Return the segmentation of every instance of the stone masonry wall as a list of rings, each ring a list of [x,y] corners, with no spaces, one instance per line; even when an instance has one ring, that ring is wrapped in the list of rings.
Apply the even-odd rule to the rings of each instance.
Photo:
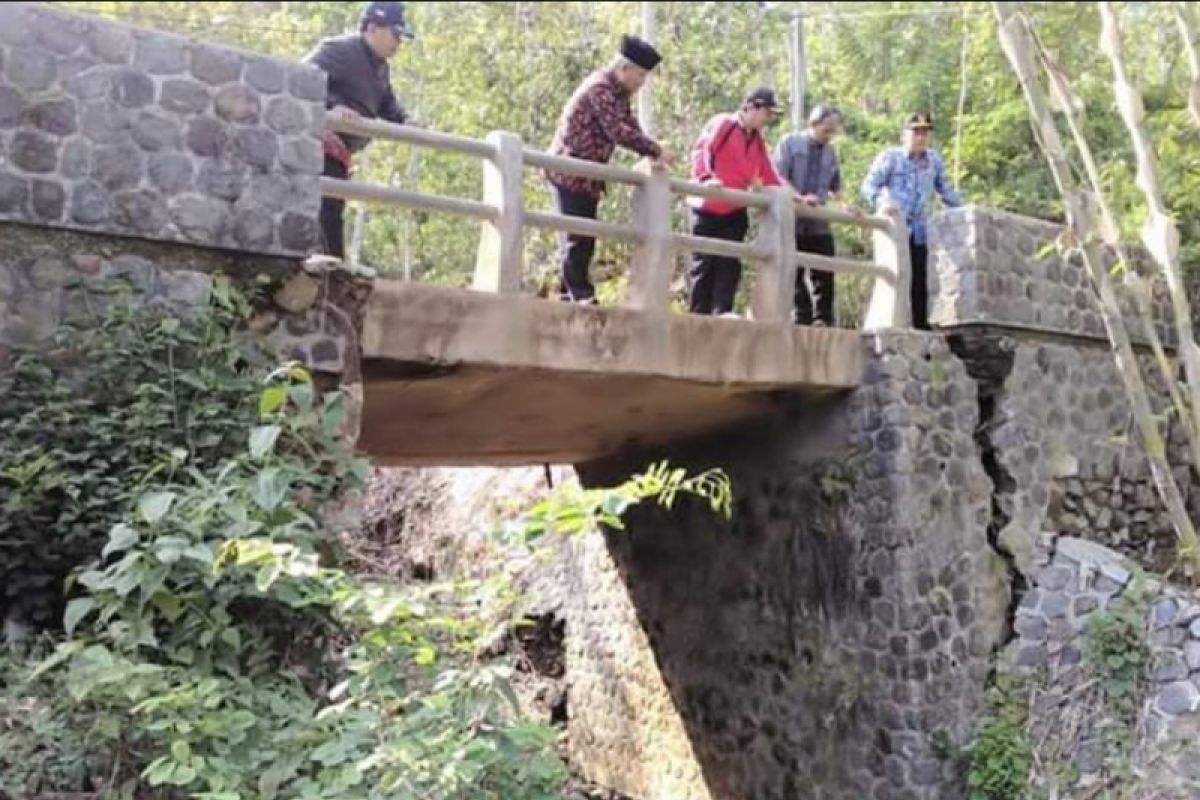
[[[1014,642],[1006,649],[1007,662],[1016,673],[1030,678],[1034,689],[1031,729],[1044,764],[1069,763],[1076,772],[1060,789],[1060,797],[1084,797],[1100,788],[1107,759],[1119,754],[1113,750],[1112,721],[1096,683],[1096,669],[1087,656],[1087,624],[1129,592],[1134,578],[1130,563],[1116,552],[1080,538],[1048,536],[1039,541],[1037,570],[1017,612]],[[1200,763],[1194,745],[1200,729],[1200,597],[1152,581],[1146,586],[1151,595],[1146,607],[1144,634],[1150,659],[1142,707],[1126,754],[1136,780],[1130,797],[1140,800],[1187,800],[1200,795]]]
[[[567,618],[570,744],[573,759],[586,776],[641,800],[911,799],[964,797],[964,787],[952,764],[936,759],[933,741],[943,734],[962,745],[971,737],[992,649],[1001,641],[1009,595],[1005,565],[989,547],[990,485],[973,438],[977,421],[974,382],[938,336],[906,334],[864,340],[871,353],[865,385],[821,411],[804,402],[766,428],[705,442],[671,457],[695,470],[719,464],[730,472],[735,490],[735,519],[728,525],[690,501],[674,511],[641,508],[629,516],[627,531],[610,533],[605,548],[581,542]],[[627,463],[583,466],[582,480],[606,483],[654,458],[649,454]]]
[[[978,332],[950,337],[956,352],[967,362],[987,399],[982,443],[996,473],[999,542],[1023,574],[1030,574],[1037,537],[1045,531],[1079,535],[1115,548],[1151,567],[1166,567],[1174,553],[1175,534],[1156,492],[1111,352],[1103,347],[1016,338],[998,333]],[[1168,454],[1185,497],[1191,488],[1186,441],[1177,424],[1168,433]],[[1149,356],[1142,359],[1142,370],[1161,410],[1167,397]]]
[[[284,356],[300,360],[332,382],[350,385],[360,382],[360,329],[370,282],[341,269],[302,268],[296,261],[229,254],[216,251],[63,231],[0,224],[6,247],[0,254],[0,370],[18,350],[38,349],[50,343],[63,324],[89,325],[105,312],[115,291],[126,290],[134,307],[156,307],[173,314],[186,314],[208,302],[215,273],[227,275],[234,284],[268,289],[269,299],[249,325]]]
[[[1064,228],[1060,225],[978,206],[965,206],[935,215],[929,224],[930,252],[929,275],[932,325],[945,329],[981,324],[1102,339],[1106,336],[1090,277],[1078,256],[1065,261],[1052,245]],[[1153,317],[1163,342],[1174,342],[1169,301],[1164,288],[1154,294]],[[1145,338],[1130,295],[1121,287],[1117,287],[1126,321],[1135,342]],[[1103,268],[1111,270],[1116,257],[1106,252]]]
[[[318,178],[323,164],[319,136],[324,117],[325,75],[318,69],[216,46],[157,31],[141,30],[28,2],[0,4],[0,220],[122,234],[232,248],[245,252],[305,255],[317,244]]]

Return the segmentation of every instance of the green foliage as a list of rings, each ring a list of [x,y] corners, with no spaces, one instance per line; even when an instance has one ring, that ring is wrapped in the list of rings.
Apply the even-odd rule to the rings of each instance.
[[[1144,578],[1137,577],[1123,594],[1112,601],[1106,609],[1091,615],[1086,626],[1084,638],[1085,663],[1099,681],[1109,706],[1127,725],[1135,722],[1141,699],[1146,669],[1149,662],[1149,651],[1145,637],[1146,615],[1150,599],[1150,591]]]
[[[110,342],[96,344],[97,359],[74,359],[72,371],[37,371],[36,359],[26,355],[21,370],[36,372],[41,382],[27,382],[23,402],[36,403],[35,386],[66,404],[80,402],[68,388],[97,385],[97,376],[137,375],[136,386],[166,409],[146,408],[152,420],[179,419],[181,439],[134,451],[112,489],[121,509],[91,509],[71,521],[89,532],[111,521],[102,542],[91,541],[88,564],[72,576],[62,624],[67,636],[48,656],[39,648],[30,659],[0,659],[0,792],[18,796],[61,791],[97,792],[112,798],[458,798],[545,800],[557,797],[566,772],[554,749],[558,732],[522,717],[505,662],[479,660],[489,602],[512,598],[493,580],[455,586],[393,584],[361,579],[328,565],[320,510],[362,485],[367,465],[340,444],[345,412],[338,392],[318,396],[306,371],[293,363],[274,369],[234,333],[247,303],[223,286],[212,310],[180,321],[116,306],[103,325]],[[544,532],[620,524],[620,516],[634,503],[652,499],[669,506],[680,492],[699,495],[720,513],[729,515],[729,482],[717,471],[694,477],[661,464],[614,489],[559,496],[534,514]],[[139,442],[145,428],[131,422],[120,405],[87,404],[91,429],[111,431],[110,450],[124,448],[123,431]],[[172,406],[152,377],[178,387],[211,388],[227,402],[221,421],[203,397],[189,396],[190,408]],[[59,535],[59,520],[48,518],[45,534]]]
[[[1084,632],[1084,662],[1100,684],[1106,713],[1102,728],[1105,750],[1104,767],[1109,788],[1127,787],[1133,778],[1132,765],[1135,731],[1146,687],[1146,673],[1151,659],[1145,633],[1147,614],[1152,597],[1152,591],[1144,575],[1138,572],[1123,594],[1116,598],[1104,610],[1091,615]]]
[[[714,512],[727,519],[732,515],[732,489],[727,475],[720,469],[711,469],[690,478],[685,469],[672,467],[666,462],[660,462],[614,488],[584,489],[568,485],[532,508],[518,526],[525,537],[534,538],[547,534],[571,534],[594,531],[600,526],[623,531],[622,517],[633,506],[647,500],[656,500],[662,507],[671,508],[679,494],[692,495],[705,501]]]
[[[111,526],[124,515],[148,481],[166,479],[185,467],[206,469],[241,448],[246,425],[253,421],[255,380],[246,363],[263,360],[265,355],[249,342],[227,335],[246,315],[247,301],[218,281],[210,308],[191,324],[153,313],[135,313],[124,295],[99,294],[89,298],[95,311],[82,310],[76,317],[77,324],[60,332],[50,353],[18,352],[11,371],[0,376],[0,581],[14,597],[31,589],[55,588],[67,572],[95,554]]]
[[[1033,763],[1033,746],[1026,731],[1026,691],[1011,677],[1001,675],[987,693],[991,713],[966,753],[968,786],[970,800],[1018,800],[1026,795],[1026,788]]]

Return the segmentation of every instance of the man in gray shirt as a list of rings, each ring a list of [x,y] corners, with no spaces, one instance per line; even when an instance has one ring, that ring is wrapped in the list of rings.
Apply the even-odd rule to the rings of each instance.
[[[775,162],[779,175],[790,183],[803,202],[815,206],[824,205],[830,195],[841,200],[842,183],[838,158],[830,143],[840,129],[842,120],[840,112],[832,106],[821,104],[812,109],[806,131],[789,134],[776,147]],[[832,326],[834,322],[834,273],[820,270],[798,270],[795,297],[795,317],[798,324]],[[796,246],[798,250],[831,257],[835,255],[835,243],[828,222],[798,217],[796,221]]]

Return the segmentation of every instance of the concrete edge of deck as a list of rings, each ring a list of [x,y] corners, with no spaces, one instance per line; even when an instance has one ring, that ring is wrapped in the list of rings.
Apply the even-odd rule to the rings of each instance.
[[[363,334],[363,357],[368,360],[406,364],[468,364],[618,375],[640,375],[747,388],[806,387],[817,389],[849,389],[861,383],[864,354],[862,332],[687,315],[663,316],[621,307],[582,306],[524,296],[504,295],[379,279],[369,300]]]

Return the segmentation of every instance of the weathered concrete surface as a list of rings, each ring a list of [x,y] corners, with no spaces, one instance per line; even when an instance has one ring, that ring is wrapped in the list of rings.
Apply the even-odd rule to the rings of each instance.
[[[384,465],[503,465],[582,462],[606,456],[632,446],[653,446],[729,426],[804,398],[853,388],[862,377],[863,345],[859,332],[693,317],[661,319],[630,309],[585,306],[378,280],[368,305],[364,331],[365,409],[360,447]]]

